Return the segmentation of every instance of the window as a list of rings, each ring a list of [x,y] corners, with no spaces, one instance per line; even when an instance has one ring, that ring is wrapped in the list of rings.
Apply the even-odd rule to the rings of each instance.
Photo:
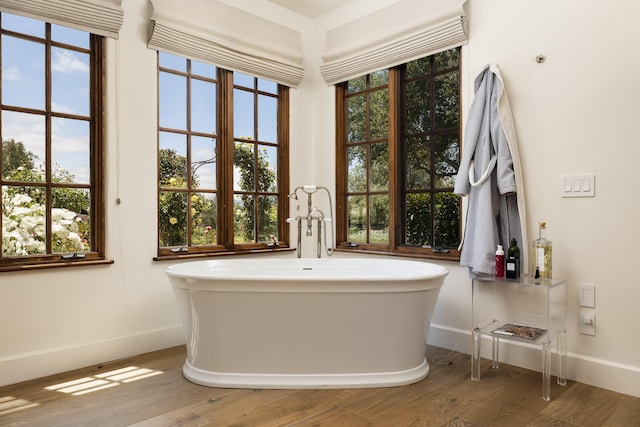
[[[159,108],[159,161],[158,186],[159,214],[158,259],[224,253],[252,252],[287,247],[288,229],[286,222],[288,206],[288,89],[273,82],[166,53],[158,52]]]
[[[2,200],[2,214],[0,271],[30,268],[64,266],[110,261],[104,261],[104,212],[102,172],[103,168],[103,38],[89,33],[1,12],[0,17],[1,84],[0,125],[2,138],[0,179]]]
[[[337,226],[339,246],[349,249],[446,258],[459,256],[457,248],[460,242],[460,198],[453,194],[454,178],[459,165],[460,147],[460,49],[456,48],[385,70],[379,71],[350,80],[337,86],[337,195],[338,199]]]

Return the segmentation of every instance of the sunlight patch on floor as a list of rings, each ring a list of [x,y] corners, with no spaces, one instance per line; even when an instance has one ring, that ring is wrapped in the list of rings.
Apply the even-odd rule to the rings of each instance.
[[[0,397],[0,416],[8,414],[14,412],[31,408],[40,405],[39,403],[35,403],[24,399],[18,399],[11,396],[7,396],[3,397]]]
[[[129,383],[162,374],[163,372],[145,368],[140,368],[133,366],[124,368],[74,380],[50,386],[44,388],[47,390],[60,392],[77,396],[109,388],[125,383]]]

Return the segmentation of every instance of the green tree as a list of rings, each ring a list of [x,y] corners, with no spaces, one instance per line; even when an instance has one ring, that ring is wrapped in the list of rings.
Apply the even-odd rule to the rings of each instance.
[[[14,139],[2,140],[2,176],[8,177],[10,173],[19,169],[19,168],[31,170],[34,166],[34,161],[38,156],[27,150],[22,142],[15,141]]]
[[[260,192],[274,191],[277,181],[277,173],[270,168],[266,150],[260,150],[254,143],[236,143],[234,150],[234,164],[240,174],[239,187],[244,192],[239,195],[241,203],[237,204],[234,229],[234,239],[241,242],[254,241],[264,241],[269,240],[269,236],[277,234],[277,197],[267,196],[258,196],[258,208],[256,212],[255,207],[255,195],[250,193],[256,190]],[[258,218],[258,238],[254,238],[256,214]],[[255,150],[257,150],[257,165],[256,161]]]

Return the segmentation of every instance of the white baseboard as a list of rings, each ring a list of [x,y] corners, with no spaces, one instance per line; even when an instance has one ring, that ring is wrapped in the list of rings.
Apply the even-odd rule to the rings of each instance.
[[[0,359],[0,386],[8,385],[97,364],[184,344],[184,338],[181,325],[164,329],[144,332],[139,334],[114,338],[70,347],[7,357]],[[569,380],[580,382],[640,398],[640,368],[610,361],[568,352],[567,363],[567,375]],[[501,340],[500,361],[509,364],[541,372],[541,353],[538,346],[511,341]],[[428,344],[469,354],[471,350],[471,340],[470,331],[432,324],[429,333]],[[491,358],[491,344],[488,339],[482,342],[482,357]],[[555,358],[552,362],[552,374],[555,375]]]
[[[84,367],[108,362],[149,352],[184,344],[184,337],[182,327],[177,326],[169,328],[144,332],[138,334],[113,338],[64,348],[52,349],[35,353],[15,355],[0,359],[0,387]]]
[[[640,367],[628,365],[568,352],[567,357],[567,379],[606,389],[640,398]],[[499,351],[499,361],[505,363],[540,372],[542,371],[542,358],[540,346],[513,341],[501,340]],[[435,346],[451,349],[467,354],[471,354],[471,331],[439,325],[432,323],[429,334],[428,343]],[[481,354],[483,358],[491,358],[491,341],[486,336],[481,345]],[[556,375],[556,358],[554,353],[551,363],[551,369],[552,375]]]

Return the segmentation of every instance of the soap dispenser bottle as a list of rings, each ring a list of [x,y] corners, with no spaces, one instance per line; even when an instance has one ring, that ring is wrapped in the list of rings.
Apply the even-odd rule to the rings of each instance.
[[[505,254],[502,245],[497,245],[497,250],[495,256],[496,264],[495,273],[496,277],[504,277]]]
[[[517,240],[512,237],[509,248],[507,249],[506,266],[506,278],[516,279],[520,277],[520,250],[517,244]]]

